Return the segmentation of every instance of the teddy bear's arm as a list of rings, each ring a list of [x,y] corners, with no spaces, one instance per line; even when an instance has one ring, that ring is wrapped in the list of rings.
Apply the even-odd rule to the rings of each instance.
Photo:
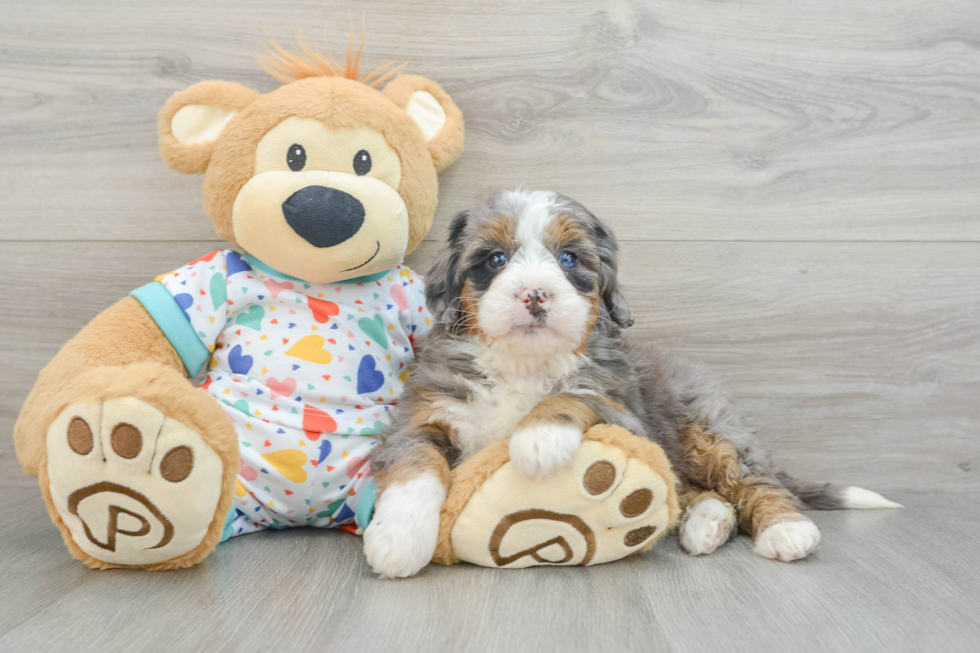
[[[64,387],[77,375],[97,367],[126,365],[139,362],[155,362],[171,367],[185,375],[185,367],[177,353],[151,316],[135,297],[126,297],[97,316],[61,349],[55,357],[40,373],[38,379],[23,406],[14,428],[15,446],[18,460],[25,471],[34,476],[38,475],[45,445],[45,434],[50,424],[65,406],[59,398]]]

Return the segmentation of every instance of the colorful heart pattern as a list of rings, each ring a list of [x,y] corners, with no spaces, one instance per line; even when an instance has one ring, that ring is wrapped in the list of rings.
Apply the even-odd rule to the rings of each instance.
[[[265,454],[260,454],[262,458],[275,468],[282,476],[296,484],[304,483],[307,479],[307,473],[304,468],[307,458],[305,453],[295,449],[287,449]]]
[[[240,255],[234,252],[229,252],[226,256],[225,264],[227,271],[227,276],[230,277],[235,274],[242,272],[248,272],[252,270],[252,267],[242,259]]]
[[[264,282],[265,287],[267,288],[274,299],[278,298],[280,293],[284,290],[291,290],[295,287],[291,281],[279,282],[272,279],[266,279]]]
[[[285,353],[285,355],[297,358],[314,363],[321,364],[329,364],[332,360],[332,356],[329,351],[323,349],[326,342],[322,336],[314,335],[303,337]]]
[[[403,286],[396,284],[391,287],[390,292],[391,298],[395,303],[401,312],[408,311],[409,305],[407,295]]]
[[[357,378],[357,389],[358,393],[363,395],[375,392],[382,387],[385,381],[385,377],[383,373],[377,370],[374,357],[370,355],[365,355],[361,360],[358,367]]]
[[[253,305],[249,307],[248,312],[238,314],[236,323],[251,328],[257,331],[261,331],[262,321],[265,315],[265,311],[262,306]]]
[[[339,306],[334,302],[311,297],[307,297],[309,307],[316,322],[322,324],[327,323],[331,317],[339,315]]]
[[[362,332],[371,339],[379,343],[384,349],[388,349],[388,339],[385,333],[385,329],[384,322],[378,314],[371,318],[359,318],[358,325]]]
[[[271,398],[275,399],[282,396],[290,397],[295,390],[297,385],[297,380],[290,378],[286,378],[280,381],[274,377],[268,377],[266,380],[266,385],[271,392]]]
[[[362,489],[371,479],[370,453],[376,438],[390,423],[390,415],[407,380],[407,369],[414,352],[413,339],[427,332],[432,318],[425,312],[422,279],[405,267],[346,283],[315,285],[278,275],[251,257],[218,250],[159,278],[188,319],[192,329],[211,353],[207,377],[200,387],[220,402],[238,434],[242,461],[235,486],[233,511],[225,522],[225,537],[259,529],[304,525],[337,526],[358,531],[352,520]],[[187,338],[187,330],[173,337]]]
[[[227,303],[226,281],[223,275],[219,273],[213,274],[209,283],[209,287],[211,295],[212,307],[215,311]]]
[[[230,352],[228,356],[228,362],[230,370],[233,374],[238,374],[247,375],[253,365],[253,358],[242,353],[242,345],[235,345]]]
[[[337,423],[329,414],[322,410],[310,405],[305,405],[304,410],[302,426],[307,438],[312,441],[318,440],[321,434],[328,433],[334,433],[337,429]]]

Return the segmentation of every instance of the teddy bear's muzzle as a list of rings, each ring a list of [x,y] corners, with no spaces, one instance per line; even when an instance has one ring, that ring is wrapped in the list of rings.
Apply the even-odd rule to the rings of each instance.
[[[315,247],[320,248],[331,247],[349,240],[360,230],[365,220],[365,210],[363,204],[352,195],[339,189],[316,185],[311,185],[300,189],[291,195],[281,206],[286,221],[298,235]]]

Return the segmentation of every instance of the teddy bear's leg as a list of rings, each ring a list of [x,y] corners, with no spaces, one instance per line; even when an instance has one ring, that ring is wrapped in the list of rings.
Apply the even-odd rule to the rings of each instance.
[[[517,568],[538,565],[590,565],[617,560],[638,551],[647,550],[671,528],[679,512],[675,477],[662,448],[617,426],[597,425],[586,431],[575,457],[558,472],[537,480],[519,472],[510,461],[508,441],[496,443],[453,470],[450,491],[441,515],[440,534],[434,562],[450,565],[461,560],[488,567]]]
[[[51,518],[62,533],[71,554],[95,568],[130,566],[163,569],[191,566],[204,557],[221,538],[224,519],[230,507],[239,459],[237,434],[215,399],[187,382],[184,363],[151,316],[134,297],[127,297],[104,311],[75,336],[41,372],[14,426],[14,440],[18,459],[28,473],[37,476]]]
[[[42,492],[50,514],[74,556],[94,568],[127,567],[170,569],[191,566],[205,557],[219,542],[229,509],[239,460],[237,437],[227,416],[206,392],[192,387],[176,370],[155,363],[140,363],[121,367],[101,367],[82,374],[70,383],[63,394],[67,404],[47,430],[45,457],[39,476]]]

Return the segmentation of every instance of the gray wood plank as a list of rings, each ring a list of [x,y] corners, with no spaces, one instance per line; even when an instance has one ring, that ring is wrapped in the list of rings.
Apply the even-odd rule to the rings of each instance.
[[[204,78],[231,79],[267,92],[276,86],[254,61],[272,37],[290,46],[298,25],[316,42],[325,24],[335,50],[343,50],[350,7],[319,1],[219,0],[134,3],[123,0],[0,0],[0,344],[0,651],[254,650],[559,651],[974,651],[980,634],[976,541],[980,531],[980,184],[980,4],[972,0],[733,0],[729,2],[578,0],[550,3],[419,0],[358,2],[368,21],[367,64],[409,59],[408,71],[437,79],[455,97],[467,119],[467,152],[442,178],[434,235],[409,261],[423,271],[433,258],[435,235],[486,186],[531,185],[573,194],[612,224],[623,242],[623,277],[638,322],[631,333],[707,361],[717,370],[778,460],[798,476],[871,486],[906,504],[905,511],[813,514],[825,537],[815,557],[789,566],[757,559],[743,536],[708,558],[687,558],[671,537],[645,556],[597,568],[502,572],[469,567],[431,569],[405,582],[381,582],[369,572],[353,535],[309,530],[253,535],[228,542],[196,569],[173,573],[91,572],[69,557],[40,500],[35,481],[18,470],[9,436],[17,412],[39,368],[98,311],[156,275],[221,245],[201,211],[200,179],[168,171],[156,153],[155,113],[171,93]]]
[[[972,243],[649,243],[624,244],[622,275],[637,324],[630,332],[712,364],[757,427],[771,452],[792,472],[811,479],[863,484],[882,490],[900,489],[965,491],[980,489],[980,308],[980,245]],[[218,241],[194,243],[0,243],[8,291],[0,295],[0,342],[16,343],[0,361],[0,432],[9,434],[17,412],[39,369],[93,316],[137,286],[218,246]],[[34,483],[16,469],[9,435],[0,438],[0,486]],[[409,261],[424,271],[434,258],[434,244],[426,243]]]
[[[754,557],[747,538],[741,536],[708,557],[694,558],[682,554],[671,536],[645,555],[598,567],[504,571],[473,567],[431,568],[404,582],[375,579],[362,559],[360,538],[343,533],[303,529],[243,536],[221,545],[201,567],[178,572],[89,571],[67,555],[34,490],[3,488],[0,509],[0,649],[7,651],[130,651],[197,650],[230,651],[387,650],[412,651],[716,651],[974,651],[980,632],[980,600],[976,591],[980,573],[972,543],[980,534],[976,494],[899,494],[904,511],[810,513],[824,533],[821,548],[808,560],[786,565]]]
[[[468,149],[462,160],[444,176],[437,228],[488,185],[528,185],[565,191],[621,223],[624,240],[980,240],[980,157],[980,4],[967,0],[732,2],[657,2],[570,0],[559,3],[406,0],[393,4],[374,1],[357,4],[369,20],[368,63],[408,59],[410,71],[437,79],[455,96],[467,119]],[[270,91],[276,83],[259,70],[254,57],[272,37],[290,45],[297,25],[317,40],[324,23],[338,50],[346,37],[347,16],[322,2],[271,3],[266,0],[171,0],[164,3],[46,0],[23,3],[4,1],[0,29],[0,212],[4,222],[0,239],[79,240],[199,240],[214,237],[201,212],[200,179],[167,171],[156,151],[155,113],[171,93],[201,79],[225,78]]]

